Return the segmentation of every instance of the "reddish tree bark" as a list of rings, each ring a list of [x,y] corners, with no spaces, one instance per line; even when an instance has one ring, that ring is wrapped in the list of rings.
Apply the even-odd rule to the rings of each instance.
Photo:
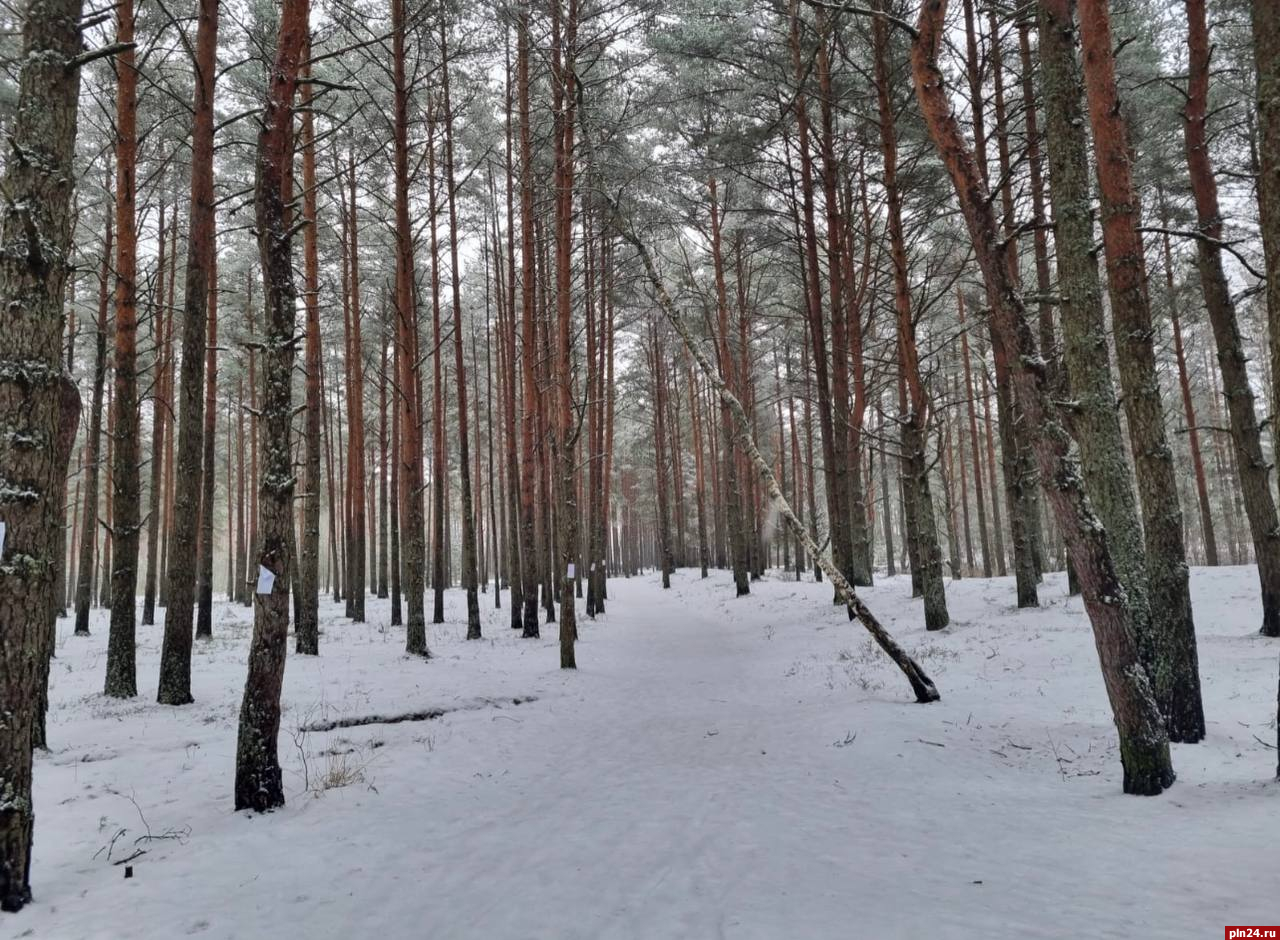
[[[159,703],[178,705],[192,702],[190,679],[198,513],[191,511],[200,501],[203,445],[204,375],[206,348],[206,315],[209,292],[209,275],[215,248],[215,216],[213,175],[214,101],[219,0],[201,0],[196,36],[194,111],[191,137],[192,169],[182,324],[182,368],[178,409],[177,446],[174,504],[182,510],[174,513],[166,570],[167,602],[158,694]],[[250,388],[255,389],[254,353],[250,351]],[[253,446],[256,465],[256,435]]]
[[[1162,235],[1162,242],[1170,317],[1183,411],[1187,426],[1188,444],[1193,466],[1206,564],[1213,567],[1219,564],[1218,550],[1206,475],[1200,441],[1200,432],[1192,396],[1181,322],[1174,293],[1173,257],[1168,232]],[[1169,229],[1168,220],[1166,216],[1162,221],[1164,228]]]
[[[235,808],[265,811],[285,804],[277,744],[288,629],[294,478],[290,448],[292,408],[291,379],[295,347],[295,290],[292,271],[290,227],[287,223],[288,167],[293,155],[293,102],[308,25],[308,0],[286,0],[281,12],[275,58],[270,74],[258,143],[255,215],[266,305],[265,364],[263,473],[260,482],[262,535],[257,557],[260,568],[274,576],[269,590],[256,590],[255,618],[238,733],[235,782]]]
[[[115,365],[113,484],[113,556],[111,568],[111,614],[104,693],[110,697],[127,698],[136,696],[136,597],[140,526],[139,457],[139,416],[137,378],[137,230],[136,207],[137,163],[137,81],[136,60],[133,48],[135,11],[132,0],[123,0],[117,7],[117,42],[130,44],[130,48],[117,56],[116,168]]]
[[[736,452],[730,430],[732,417],[726,404],[721,401],[721,430],[724,435],[723,484],[729,561],[732,565],[737,597],[749,594],[748,548],[742,509],[741,480],[737,467]],[[737,371],[729,341],[729,313],[722,246],[720,206],[717,180],[713,175],[708,182],[710,205],[711,249],[714,273],[716,297],[717,358],[720,372],[729,388],[737,387],[735,375]]]
[[[944,629],[949,621],[943,577],[942,562],[929,477],[929,459],[927,451],[927,431],[929,419],[929,400],[921,374],[912,309],[906,246],[902,223],[902,199],[897,180],[897,134],[890,96],[890,76],[887,25],[883,17],[876,16],[872,24],[880,134],[883,158],[883,183],[886,192],[890,253],[894,275],[894,308],[896,316],[898,365],[907,390],[908,410],[901,418],[909,501],[914,514],[921,589],[923,594],[926,630]]]
[[[834,563],[843,572],[848,572],[847,543],[847,505],[845,501],[844,478],[836,474],[838,462],[836,435],[833,408],[845,409],[846,401],[833,402],[834,392],[831,380],[821,290],[815,219],[815,204],[811,146],[809,140],[810,127],[804,83],[808,70],[807,59],[800,46],[800,20],[798,0],[791,0],[788,7],[790,24],[789,43],[794,80],[798,83],[791,102],[796,121],[796,154],[800,164],[801,176],[800,186],[807,321],[816,389],[823,467],[828,506],[829,541]]]
[[[1086,608],[1092,622],[1105,682],[1119,733],[1125,792],[1157,795],[1174,781],[1167,736],[1134,643],[1128,613],[1108,550],[1106,534],[1089,506],[1080,475],[1069,454],[1069,439],[1050,396],[1044,372],[1036,368],[1038,356],[1021,298],[1010,277],[986,185],[979,176],[972,152],[964,142],[949,102],[937,56],[945,22],[946,0],[925,0],[918,19],[912,57],[914,86],[929,134],[952,179],[982,274],[996,335],[1016,353],[1011,364],[1017,397],[1029,426],[1042,478],[1055,484],[1047,489],[1081,581]]]
[[[1143,240],[1138,230],[1140,202],[1132,176],[1132,153],[1118,98],[1108,0],[1081,0],[1079,6],[1085,90],[1093,135],[1112,322],[1142,516],[1150,608],[1150,623],[1134,623],[1138,648],[1173,740],[1199,741],[1204,732],[1189,581],[1175,469],[1165,433],[1163,409],[1156,366]],[[1276,539],[1273,574],[1280,579],[1280,538]],[[1274,505],[1267,491],[1271,530],[1277,526]],[[1280,605],[1280,580],[1276,581],[1275,602]]]
[[[1261,588],[1263,615],[1261,634],[1273,637],[1280,636],[1280,529],[1270,479],[1270,467],[1263,452],[1254,399],[1234,305],[1224,271],[1222,257],[1223,224],[1206,131],[1208,100],[1210,47],[1204,0],[1185,0],[1188,24],[1189,78],[1184,115],[1186,151],[1200,237],[1196,239],[1197,262],[1205,303],[1213,330],[1239,472],[1241,489],[1250,529]],[[1191,637],[1190,655],[1194,655],[1194,636]]]
[[[319,591],[321,480],[321,327],[320,323],[317,194],[314,115],[312,107],[313,94],[309,63],[301,67],[300,95],[303,192],[302,197],[304,344],[304,400],[303,437],[304,489],[301,508],[302,530],[298,555],[298,573],[300,585],[295,633],[295,652],[316,656],[319,652]],[[345,236],[342,242],[343,262],[342,281],[345,289],[350,278]],[[311,40],[309,30],[302,52],[303,59],[310,59]],[[342,297],[345,327],[348,298]],[[350,362],[350,348],[345,359]]]

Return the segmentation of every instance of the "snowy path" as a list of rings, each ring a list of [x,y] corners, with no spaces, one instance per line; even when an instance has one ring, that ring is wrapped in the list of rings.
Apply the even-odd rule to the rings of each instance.
[[[521,642],[487,606],[486,641],[468,644],[456,619],[430,634],[437,659],[425,664],[402,657],[403,631],[386,629],[386,603],[371,606],[369,625],[350,625],[327,603],[321,658],[289,658],[281,746],[291,803],[267,818],[233,814],[229,795],[248,612],[219,605],[214,640],[197,651],[195,706],[176,710],[152,704],[160,628],[140,628],[140,699],[118,704],[99,697],[106,622],[89,639],[59,639],[50,727],[54,751],[37,762],[36,904],[3,923],[3,937],[83,938],[531,938],[1216,936],[1224,923],[1274,923],[1280,787],[1270,781],[1275,756],[1252,738],[1273,739],[1277,646],[1253,636],[1255,577],[1250,569],[1197,570],[1195,586],[1211,740],[1175,753],[1180,782],[1161,799],[1124,798],[1087,622],[1052,579],[1041,611],[1014,612],[1009,581],[952,583],[953,629],[926,636],[904,579],[883,582],[866,597],[937,680],[944,702],[922,707],[830,600],[827,586],[766,580],[736,602],[724,576],[682,572],[665,594],[652,577],[612,583],[609,616],[582,628],[578,674],[557,671],[554,637]],[[317,795],[305,792],[295,730],[306,722],[431,709],[457,709],[433,721],[375,724],[299,736],[311,781],[345,762],[360,779]],[[124,826],[112,857],[121,858],[142,830],[133,797],[154,834],[190,828],[187,838],[146,842],[131,881],[99,851]],[[462,596],[450,591],[450,618],[460,612]]]

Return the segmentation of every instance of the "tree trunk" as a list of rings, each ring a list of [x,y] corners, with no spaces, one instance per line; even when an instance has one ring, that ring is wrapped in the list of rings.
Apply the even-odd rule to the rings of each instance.
[[[1011,520],[1014,539],[1015,575],[1019,607],[1038,606],[1037,587],[1044,569],[1043,546],[1040,521],[1041,515],[1034,465],[1026,433],[1013,396],[1008,393],[1008,382],[998,380],[998,393],[1003,391],[1007,406],[1002,417],[1001,431],[1008,431],[1008,446],[1004,447],[1007,464],[1006,481],[1013,481],[1009,488]],[[1018,263],[1018,225],[1013,195],[1013,170],[1010,150],[1004,87],[1003,46],[995,7],[987,6],[990,35],[989,55],[993,80],[993,95],[1002,216],[1011,276],[1018,287],[1022,286]],[[996,359],[997,375],[1003,363],[998,353]]]
[[[446,495],[449,474],[446,447],[443,349],[445,342],[442,331],[440,291],[441,287],[441,271],[438,240],[439,186],[436,176],[436,107],[433,102],[427,109],[427,176],[431,266],[433,387],[431,484],[432,500],[431,517],[433,624],[444,623],[444,592],[447,584],[446,565],[447,546]]]
[[[697,400],[697,384],[695,380],[691,358],[686,354],[688,400],[692,424],[694,454],[695,458],[695,500],[697,516],[698,542],[698,551],[700,575],[704,579],[708,577],[709,553],[705,499],[704,455],[700,411]],[[794,436],[794,413],[792,419],[792,430]],[[793,435],[793,464],[795,439]],[[779,395],[779,407],[781,407],[781,395]],[[795,487],[793,478],[793,495]]]
[[[790,34],[789,39],[794,79],[798,85],[791,100],[796,122],[796,148],[801,170],[801,208],[804,254],[806,316],[815,376],[822,456],[828,508],[828,540],[835,566],[847,574],[848,508],[844,500],[843,478],[844,468],[838,459],[833,409],[844,411],[846,401],[833,402],[821,292],[815,220],[813,171],[809,139],[809,120],[803,82],[808,70],[807,59],[800,47],[800,20],[798,0],[789,2]],[[744,490],[748,481],[742,480]]]
[[[1007,355],[992,336],[992,364],[995,372],[997,412],[1005,499],[1012,543],[1018,607],[1037,606],[1036,587],[1038,577],[1032,552],[1030,469],[1022,421],[1014,412],[1014,400],[1009,390]],[[966,69],[975,141],[974,156],[979,176],[984,185],[989,185],[984,99],[982,85],[982,63],[978,50],[979,28],[971,0],[965,0],[963,7],[966,37]],[[995,498],[996,484],[993,430],[988,411],[987,417],[989,473],[993,495],[994,524],[999,576],[1007,574],[999,498]],[[1010,234],[1009,191],[1003,186],[1006,234]],[[1003,156],[1001,181],[1007,179],[1003,169],[1008,163],[1007,139],[1000,151]],[[999,64],[998,36],[993,36],[992,65]],[[996,78],[1002,112],[1002,77]],[[984,408],[990,408],[985,392],[986,375],[984,367]],[[1017,287],[1018,273],[1015,267],[1010,273]]]
[[[841,218],[838,191],[839,168],[835,151],[835,108],[827,36],[833,24],[829,24],[825,12],[819,6],[815,11],[815,26],[819,39],[815,55],[820,119],[819,148],[822,163],[821,176],[827,231],[827,259],[831,329],[831,373],[833,477],[837,496],[835,504],[838,514],[832,533],[833,546],[838,545],[837,557],[844,575],[856,586],[871,586],[871,574],[865,551],[856,565],[852,515],[851,472],[857,468],[857,455],[850,453],[849,362],[849,341],[844,272],[842,234],[845,223]]]
[[[1258,169],[1257,186],[1260,220],[1259,226],[1265,261],[1267,315],[1272,383],[1271,415],[1280,415],[1280,283],[1280,0],[1255,0],[1250,5],[1252,20],[1253,57],[1256,74],[1256,96],[1258,147]],[[1275,439],[1277,429],[1273,423],[1272,434]]]
[[[113,384],[107,388],[106,408],[108,419],[106,434],[107,439],[105,492],[104,523],[105,532],[98,576],[98,606],[110,608],[111,573],[111,555],[112,539],[111,524],[113,516],[112,507],[114,490],[113,477],[115,429],[114,391]]]
[[[880,450],[880,475],[881,481],[883,530],[885,543],[886,565],[887,576],[891,578],[896,576],[895,548],[894,539],[892,504],[892,489],[889,483],[887,450],[882,446]],[[880,427],[881,435],[884,435],[884,420],[882,417]],[[884,414],[883,405],[881,405],[881,413]]]
[[[243,604],[249,593],[246,583],[248,575],[247,561],[248,553],[245,512],[246,486],[245,463],[245,435],[243,379],[239,379],[237,387],[236,409],[237,413],[236,424],[236,542],[235,546],[236,564],[236,586],[233,601]]]
[[[1184,417],[1187,425],[1188,443],[1193,466],[1206,565],[1216,566],[1220,563],[1208,487],[1200,441],[1200,431],[1193,401],[1177,299],[1175,295],[1173,261],[1169,235],[1166,231],[1162,237],[1168,304]],[[1162,222],[1165,228],[1169,227],[1161,192]]]
[[[215,458],[217,402],[217,341],[218,270],[216,248],[210,254],[209,277],[209,295],[206,320],[207,330],[206,343],[204,425],[202,440],[203,454],[202,458],[197,598],[198,604],[195,635],[198,639],[212,637],[213,543],[216,471]]]
[[[1019,16],[1017,24],[1019,43],[1019,62],[1021,69],[1021,93],[1026,135],[1026,152],[1032,201],[1033,241],[1038,297],[1039,340],[1042,353],[1052,373],[1058,358],[1055,337],[1053,307],[1050,296],[1052,287],[1045,208],[1045,193],[1041,144],[1035,87],[1035,74],[1030,43],[1031,19],[1027,16]]]
[[[941,550],[938,539],[930,481],[927,445],[929,402],[921,374],[912,309],[907,256],[901,216],[901,195],[897,180],[897,134],[893,109],[890,99],[890,72],[887,25],[883,17],[876,16],[872,22],[879,121],[883,160],[883,184],[886,192],[888,220],[894,280],[894,306],[896,314],[898,363],[908,391],[909,410],[901,417],[909,500],[913,503],[921,587],[923,594],[926,630],[944,629],[949,621],[943,577]]]
[[[166,400],[169,413],[167,419],[169,430],[165,440],[164,499],[164,521],[161,537],[159,571],[159,606],[167,608],[169,544],[173,526],[175,499],[174,467],[175,459],[175,439],[177,435],[175,388],[176,358],[174,354],[175,284],[177,279],[178,229],[178,212],[175,204],[173,222],[170,226],[169,273],[167,280],[166,307],[168,311],[167,343]]]
[[[898,485],[901,515],[903,522],[903,550],[910,577],[912,598],[923,597],[923,587],[917,524],[918,502],[914,497],[912,470],[908,456],[915,451],[907,416],[911,413],[908,401],[904,370],[898,369],[898,408],[896,416],[899,433]]]
[[[358,217],[356,193],[355,153],[349,150],[347,166],[347,189],[350,200],[349,207],[344,207],[348,247],[350,310],[350,337],[347,362],[348,418],[350,440],[348,450],[348,479],[351,485],[351,546],[348,553],[350,575],[347,586],[348,616],[356,622],[365,622],[365,597],[374,567],[372,563],[366,564],[366,538],[372,530],[366,496],[366,450],[364,412],[365,375],[364,371]]]
[[[388,530],[388,423],[387,419],[388,365],[386,326],[388,317],[384,290],[379,322],[379,373],[378,470],[377,474],[379,563],[376,567],[376,594],[380,600],[388,597],[388,575],[389,553]]]
[[[1069,451],[1069,440],[1048,390],[1022,300],[1011,279],[988,192],[950,106],[937,57],[946,11],[945,0],[925,0],[919,16],[912,53],[914,85],[929,134],[951,176],[983,277],[993,325],[999,340],[1011,350],[1011,373],[1047,493],[1052,502],[1081,582],[1119,735],[1125,793],[1157,795],[1175,781],[1166,732],[1134,645],[1130,612],[1111,558],[1106,531],[1094,514]]]
[[[302,511],[302,533],[298,556],[300,590],[298,614],[295,626],[295,651],[300,654],[319,655],[319,601],[320,523],[322,469],[321,330],[319,306],[319,271],[315,135],[310,64],[301,67],[302,79],[300,83],[302,172],[303,176],[302,208],[303,264],[303,302],[305,314],[304,358],[305,390],[303,443],[304,447],[304,487]],[[342,284],[347,288],[350,266],[344,237],[341,245],[343,257]],[[304,59],[310,59],[311,38],[309,29],[302,54]],[[345,314],[348,302],[347,296],[342,297]],[[345,359],[350,361],[350,348]]]
[[[860,154],[859,159],[859,198],[862,220],[863,252],[860,275],[855,283],[851,226],[846,222],[848,234],[844,245],[845,289],[849,357],[853,380],[848,449],[850,464],[848,499],[851,516],[851,567],[855,586],[871,586],[873,582],[874,556],[874,499],[868,500],[867,489],[872,479],[868,473],[865,483],[862,472],[864,445],[863,433],[868,396],[863,329],[873,321],[866,309],[874,272],[872,249],[875,242],[872,217],[867,191],[867,178]],[[846,186],[846,219],[851,218],[853,201],[851,189]]]
[[[1080,447],[1081,464],[1090,501],[1105,528],[1116,573],[1127,594],[1134,632],[1140,648],[1144,637],[1153,629],[1148,565],[1112,376],[1101,288],[1095,256],[1087,144],[1082,109],[1083,90],[1080,67],[1075,56],[1074,0],[1040,0],[1040,53],[1059,277],[1064,361],[1073,403],[1072,432]],[[1154,691],[1167,723],[1172,718],[1167,699],[1161,699],[1158,682]],[[1194,741],[1203,736],[1202,714],[1199,733],[1188,737]]]
[[[940,457],[938,468],[943,487],[944,509],[948,541],[948,566],[953,580],[960,580],[963,576],[962,572],[954,493],[955,486],[954,481],[955,461],[952,446],[952,434],[950,423],[944,420],[939,433],[937,445]]]
[[[750,591],[747,552],[739,477],[731,428],[731,414],[722,399],[721,406],[721,428],[724,438],[723,473],[729,553],[737,596],[747,595]],[[717,352],[721,373],[729,387],[734,387],[736,370],[729,341],[728,306],[721,241],[720,205],[715,176],[709,179],[711,238],[711,248],[715,278],[718,335]]]
[[[482,639],[478,595],[476,514],[473,504],[468,407],[467,374],[464,363],[461,290],[458,251],[458,223],[456,206],[453,134],[453,118],[449,79],[449,58],[446,25],[442,17],[440,26],[444,120],[445,171],[448,205],[453,326],[454,365],[457,400],[462,541],[461,568],[461,582],[466,593],[467,613],[467,640]]]
[[[106,355],[109,326],[109,286],[112,254],[113,216],[109,209],[106,215],[103,252],[100,270],[97,325],[90,418],[85,444],[85,498],[80,541],[75,604],[75,635],[89,635],[89,615],[93,599],[94,561],[98,530],[99,474],[101,463],[101,424],[107,363]]]
[[[338,603],[342,598],[342,588],[345,578],[345,572],[340,564],[339,543],[339,523],[342,513],[342,503],[338,478],[335,472],[335,450],[340,450],[341,440],[335,449],[334,409],[330,408],[323,353],[322,349],[318,369],[320,387],[321,415],[325,471],[327,483],[327,516],[330,585],[326,585],[326,589],[332,588],[333,603]],[[346,294],[345,289],[343,295],[345,302]]]
[[[139,454],[139,416],[137,378],[137,309],[136,304],[137,248],[136,190],[137,176],[137,77],[135,53],[132,48],[117,55],[116,229],[115,340],[113,494],[113,556],[111,570],[111,611],[104,693],[110,697],[125,698],[136,696],[136,598],[140,529]],[[117,42],[133,43],[135,14],[133,0],[124,0],[117,7]]]
[[[1263,452],[1245,354],[1230,289],[1224,273],[1221,251],[1223,225],[1206,133],[1210,48],[1204,0],[1186,0],[1190,78],[1184,114],[1185,143],[1200,236],[1196,241],[1197,261],[1206,307],[1213,330],[1246,513],[1250,527],[1260,582],[1263,613],[1262,635],[1280,637],[1280,528],[1270,481],[1270,467]],[[1194,665],[1194,636],[1190,637],[1188,669]],[[1264,168],[1259,181],[1268,175]],[[1269,90],[1260,86],[1259,95]]]
[[[536,370],[537,364],[535,297],[534,204],[533,200],[534,170],[532,151],[529,60],[531,56],[528,9],[522,8],[518,27],[517,48],[517,88],[519,119],[521,249],[521,346],[523,409],[521,420],[521,447],[523,462],[519,479],[520,499],[520,547],[522,562],[523,612],[523,637],[539,638],[538,605],[538,586],[541,582],[535,532],[536,505],[535,500],[539,461],[536,436],[540,402]]]
[[[191,136],[192,154],[191,194],[182,322],[182,364],[178,418],[175,487],[175,511],[166,570],[166,610],[157,701],[162,704],[181,705],[192,701],[190,679],[198,513],[192,511],[200,501],[203,444],[204,374],[206,350],[206,312],[209,295],[209,274],[214,255],[215,219],[213,168],[215,72],[219,0],[201,0],[196,35],[194,114]],[[250,351],[250,388],[254,389],[254,353]]]
[[[285,804],[277,747],[281,694],[287,645],[294,480],[290,448],[296,293],[291,258],[292,240],[287,218],[288,166],[292,159],[293,102],[301,57],[308,30],[308,0],[285,0],[280,19],[275,60],[270,76],[258,145],[255,214],[266,307],[264,350],[265,391],[263,398],[263,465],[260,483],[261,541],[257,558],[261,578],[273,582],[257,586],[254,623],[237,743],[234,808],[265,811]]]
[[[569,0],[563,24],[563,50],[559,42],[560,0],[552,0],[553,37],[551,77],[555,120],[553,147],[555,203],[556,294],[555,443],[556,506],[559,542],[558,570],[553,570],[553,578],[560,583],[561,608],[559,632],[561,669],[575,669],[576,609],[573,591],[579,528],[579,509],[576,496],[576,447],[578,435],[573,397],[572,354],[573,350],[572,283],[573,194],[575,177],[574,152],[577,95],[576,61],[579,0]]]
[[[408,88],[405,70],[406,0],[392,0],[393,79],[394,91],[394,174],[396,229],[396,299],[399,415],[403,440],[399,442],[399,492],[397,496],[401,514],[399,529],[403,537],[404,587],[408,602],[406,650],[411,655],[428,656],[424,608],[425,568],[423,505],[423,479],[420,413],[421,396],[418,386],[418,367],[417,316],[414,289],[413,231],[409,214],[408,117]]]
[[[988,536],[985,493],[983,481],[982,452],[975,407],[975,390],[972,376],[968,329],[965,325],[965,306],[962,292],[957,289],[957,306],[961,335],[961,353],[963,364],[967,408],[978,528],[982,559],[982,577],[991,578],[993,573],[991,549]]]
[[[1140,201],[1132,182],[1130,145],[1117,94],[1109,15],[1106,0],[1081,0],[1080,19],[1085,84],[1094,141],[1112,322],[1143,520],[1151,620],[1147,629],[1136,619],[1135,637],[1172,739],[1196,741],[1204,735],[1196,662],[1194,629],[1176,475],[1166,436],[1152,337],[1153,332],[1146,278],[1144,247],[1137,229]]]
[[[71,270],[74,161],[80,69],[71,63],[82,49],[79,0],[52,0],[29,11],[24,24],[15,116],[8,132],[12,153],[5,163],[3,190],[8,198],[0,216],[5,245],[25,247],[0,255],[0,317],[6,342],[0,346],[0,420],[8,431],[0,440],[0,478],[23,483],[6,486],[0,501],[7,527],[0,577],[0,659],[5,679],[0,685],[0,705],[6,717],[0,737],[0,781],[5,795],[0,810],[0,910],[17,911],[31,900],[30,869],[34,813],[32,805],[32,746],[41,638],[52,628],[58,521],[70,449],[62,455],[61,440],[73,436],[79,416],[79,397],[61,362],[65,288]]]
[[[400,424],[403,404],[398,400],[393,403],[391,421],[391,465],[388,491],[389,565],[389,588],[391,601],[390,624],[394,626],[402,625],[402,582],[400,520],[403,503],[401,499],[400,466],[401,461]],[[392,373],[396,378],[393,394],[397,399],[404,391],[398,386],[402,375],[400,360],[400,342],[397,334],[392,343]],[[398,310],[395,315],[398,323]]]
[[[152,386],[152,429],[150,477],[148,499],[147,571],[145,580],[142,625],[154,625],[157,582],[158,545],[160,528],[167,401],[165,385],[167,366],[165,347],[166,322],[167,318],[164,301],[164,277],[166,270],[165,213],[166,207],[162,202],[159,213],[157,277],[152,306],[153,367]],[[171,224],[176,223],[176,214]]]

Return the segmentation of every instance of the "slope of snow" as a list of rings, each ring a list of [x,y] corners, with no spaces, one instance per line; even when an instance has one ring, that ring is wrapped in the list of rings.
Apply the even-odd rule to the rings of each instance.
[[[48,730],[52,751],[37,757],[34,904],[0,922],[0,936],[47,938],[447,938],[1186,937],[1216,936],[1224,924],[1274,923],[1280,787],[1273,781],[1277,643],[1258,637],[1257,579],[1253,568],[1196,569],[1193,581],[1209,740],[1174,749],[1179,782],[1158,799],[1122,796],[1116,747],[1087,621],[1059,575],[1047,578],[1040,610],[1015,611],[1011,579],[950,583],[951,628],[926,635],[906,578],[882,579],[864,597],[937,682],[943,702],[917,706],[902,678],[831,601],[829,586],[768,579],[735,601],[727,575],[680,571],[666,593],[653,575],[611,582],[607,617],[581,624],[577,673],[559,671],[554,626],[526,642],[483,595],[485,640],[467,643],[461,592],[448,592],[448,624],[430,628],[431,662],[403,656],[404,628],[388,628],[388,602],[370,601],[368,624],[346,622],[340,605],[322,602],[322,656],[288,658],[280,748],[290,802],[265,817],[233,813],[231,793],[236,728],[250,621],[247,609],[217,604],[213,640],[196,644],[192,707],[154,705],[161,627],[139,627],[139,698],[125,703],[102,698],[106,618],[95,614],[92,638],[71,637],[71,621],[59,621]],[[425,712],[439,717],[306,731],[302,727]]]

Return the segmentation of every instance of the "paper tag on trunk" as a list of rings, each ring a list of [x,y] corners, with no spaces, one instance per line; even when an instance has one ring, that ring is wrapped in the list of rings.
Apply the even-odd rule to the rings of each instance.
[[[0,520],[0,555],[4,555],[3,554],[7,531],[7,524]]]
[[[268,568],[260,565],[258,579],[256,589],[256,593],[260,595],[269,595],[273,593],[275,574]]]
[[[575,567],[574,563],[569,563],[567,567],[567,578],[571,579],[575,578]]]

